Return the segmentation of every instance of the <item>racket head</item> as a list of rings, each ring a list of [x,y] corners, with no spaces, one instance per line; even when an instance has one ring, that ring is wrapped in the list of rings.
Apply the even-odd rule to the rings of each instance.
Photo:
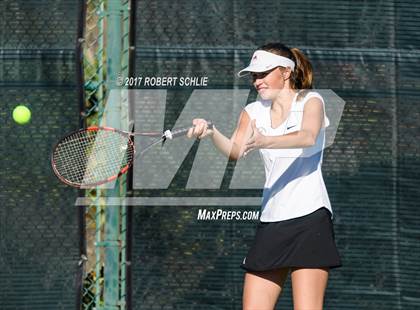
[[[51,156],[51,166],[56,176],[65,184],[78,188],[91,188],[114,180],[128,171],[132,164],[135,156],[135,149],[132,137],[129,133],[117,129],[106,127],[93,126],[81,130],[70,133],[62,138],[53,148]]]

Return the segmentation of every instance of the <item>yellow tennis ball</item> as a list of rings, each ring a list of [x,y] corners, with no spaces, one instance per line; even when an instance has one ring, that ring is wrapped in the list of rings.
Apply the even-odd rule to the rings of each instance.
[[[13,111],[13,118],[15,122],[21,125],[23,125],[29,122],[31,118],[31,112],[26,106],[22,105],[19,105],[15,107]]]

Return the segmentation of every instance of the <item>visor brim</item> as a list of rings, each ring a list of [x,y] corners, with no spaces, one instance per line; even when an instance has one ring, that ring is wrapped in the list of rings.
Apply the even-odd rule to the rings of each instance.
[[[278,66],[279,65],[265,66],[253,66],[251,65],[238,72],[237,76],[242,77],[249,74],[250,73],[259,73],[268,71]]]

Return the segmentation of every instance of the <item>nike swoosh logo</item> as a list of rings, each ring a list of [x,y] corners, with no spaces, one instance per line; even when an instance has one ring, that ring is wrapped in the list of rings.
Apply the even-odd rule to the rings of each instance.
[[[292,125],[294,126],[287,127],[287,131],[288,130],[296,126],[297,125]]]

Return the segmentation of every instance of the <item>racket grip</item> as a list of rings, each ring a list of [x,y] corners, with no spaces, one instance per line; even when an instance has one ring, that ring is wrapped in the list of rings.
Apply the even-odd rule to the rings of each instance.
[[[168,139],[172,139],[177,137],[186,135],[190,129],[191,127],[185,127],[187,128],[176,129],[172,131],[168,130],[164,132],[164,137],[166,137]],[[211,121],[207,121],[207,124],[209,129],[213,129],[213,124]]]

